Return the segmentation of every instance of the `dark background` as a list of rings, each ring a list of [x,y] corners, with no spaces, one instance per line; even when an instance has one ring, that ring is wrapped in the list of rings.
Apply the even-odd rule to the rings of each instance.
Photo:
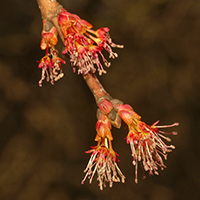
[[[134,168],[131,163],[130,147],[124,141],[128,129],[121,128],[120,130],[113,128],[112,132],[114,137],[113,145],[116,152],[120,154],[120,167],[126,177],[126,184],[115,183],[113,188],[106,187],[102,192],[98,189],[96,178],[92,184],[79,184],[84,176],[83,172],[90,155],[83,153],[95,144],[96,104],[81,75],[74,74],[68,60],[63,68],[65,76],[53,86],[45,81],[42,88],[37,85],[42,71],[37,68],[38,62],[45,53],[39,49],[42,26],[40,13],[36,1],[18,0],[1,1],[0,10],[0,149],[0,200],[108,200],[132,200],[189,200],[200,200],[199,144],[200,126],[200,90],[200,0],[80,0],[62,0],[58,1],[68,10],[93,24],[95,29],[106,26],[111,29],[110,34],[114,42],[125,45],[124,50],[114,49],[120,56],[113,61],[106,74],[99,79],[111,95],[131,105],[147,124],[151,124],[160,118],[160,124],[170,124],[178,121],[181,126],[173,128],[180,133],[171,139],[176,148],[165,163],[168,167],[157,176],[148,177],[144,180],[140,177],[139,184],[134,184]],[[57,48],[62,51],[63,47],[60,42]]]

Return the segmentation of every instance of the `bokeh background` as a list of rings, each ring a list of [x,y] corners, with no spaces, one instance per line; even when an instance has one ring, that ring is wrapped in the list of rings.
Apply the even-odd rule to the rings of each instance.
[[[126,184],[117,183],[111,188],[107,187],[103,191],[99,190],[95,178],[92,185],[80,183],[84,176],[83,171],[89,159],[89,155],[84,153],[91,145],[95,145],[96,104],[81,75],[73,74],[69,59],[63,68],[65,76],[53,86],[45,81],[42,88],[37,85],[42,71],[37,68],[38,62],[45,53],[39,49],[42,26],[40,13],[36,1],[18,0],[1,1],[0,8],[0,138],[0,200],[122,200],[161,200],[196,200],[200,199],[200,174],[199,170],[200,162],[200,74],[200,0],[75,0],[62,0],[58,1],[68,10],[93,24],[95,29],[106,26],[111,29],[110,34],[114,42],[125,45],[124,50],[114,49],[119,55],[118,59],[113,60],[107,74],[100,77],[100,81],[111,95],[131,105],[147,124],[151,124],[160,118],[160,124],[170,124],[178,121],[181,126],[173,128],[180,133],[170,138],[177,149],[170,154],[166,162],[167,168],[157,176],[148,177],[143,181],[141,170],[139,184],[134,184],[134,168],[131,163],[130,147],[124,141],[128,129],[121,128],[120,130],[113,128],[114,148],[120,155],[120,168],[126,176]],[[63,47],[60,41],[58,48],[61,52]]]

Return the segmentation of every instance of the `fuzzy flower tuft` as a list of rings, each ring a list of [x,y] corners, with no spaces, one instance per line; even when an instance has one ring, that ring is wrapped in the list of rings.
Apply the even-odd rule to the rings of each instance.
[[[84,171],[86,174],[84,178],[81,183],[83,184],[88,177],[90,185],[96,172],[97,174],[97,179],[99,182],[99,186],[102,191],[104,186],[105,188],[106,186],[106,182],[108,182],[110,187],[114,186],[113,185],[113,182],[120,182],[120,176],[123,184],[125,181],[125,176],[123,175],[116,162],[120,162],[119,161],[117,157],[118,155],[112,148],[108,148],[107,146],[103,145],[98,145],[94,147],[91,147],[91,150],[90,150],[85,153],[91,153],[91,156],[87,166],[85,170]]]
[[[125,181],[125,177],[122,173],[117,164],[120,160],[116,157],[120,156],[113,150],[112,146],[112,142],[113,138],[111,132],[111,125],[108,119],[105,115],[101,113],[96,124],[96,128],[97,134],[95,140],[96,142],[97,140],[97,146],[91,147],[91,150],[90,150],[85,153],[91,153],[91,156],[87,166],[85,170],[84,171],[86,174],[84,178],[81,183],[83,184],[88,177],[90,185],[96,172],[97,176],[97,180],[99,181],[99,186],[102,191],[104,186],[105,188],[106,186],[106,182],[108,182],[110,187],[114,186],[113,185],[113,182],[120,182],[120,176],[121,178],[121,182],[124,183]]]
[[[39,68],[43,69],[42,70],[42,73],[41,78],[39,82],[39,86],[42,87],[42,83],[45,77],[48,83],[50,81],[53,86],[54,84],[54,82],[58,80],[64,76],[63,71],[62,73],[61,63],[65,64],[65,61],[62,59],[58,57],[59,52],[55,49],[55,45],[56,45],[58,41],[57,36],[57,31],[55,27],[53,26],[50,30],[46,31],[45,29],[47,24],[47,20],[43,20],[43,26],[42,37],[40,46],[42,50],[46,50],[45,56],[39,61],[38,69]]]
[[[61,28],[61,30],[64,36],[64,42],[65,48],[62,54],[68,54],[73,67],[77,66],[78,70],[78,73],[85,74],[89,72],[93,73],[96,71],[95,64],[97,68],[100,75],[106,72],[103,67],[99,59],[99,55],[101,56],[104,63],[107,68],[110,64],[105,58],[102,53],[102,50],[105,49],[109,53],[109,57],[114,59],[114,58],[118,57],[117,53],[113,52],[111,47],[123,48],[123,45],[117,45],[113,43],[109,35],[109,28],[101,28],[95,31],[91,29],[92,25],[86,21],[81,19],[76,15],[70,13],[65,10],[66,9],[62,9],[58,16],[58,22]]]
[[[133,111],[132,107],[126,104],[121,104],[123,105],[118,106],[118,111],[119,115],[122,119],[128,125],[129,131],[128,136],[127,134],[126,140],[127,144],[130,144],[133,160],[132,162],[135,167],[135,182],[138,183],[138,162],[141,162],[144,170],[149,172],[149,176],[154,174],[158,175],[158,171],[159,167],[162,171],[166,167],[163,161],[163,156],[166,161],[168,152],[171,152],[176,146],[165,144],[162,139],[164,139],[169,142],[172,140],[162,134],[171,134],[176,135],[176,132],[167,133],[158,129],[165,128],[177,126],[180,124],[176,123],[170,125],[162,126],[158,126],[158,121],[150,126],[140,120],[141,119],[139,115]],[[145,178],[145,175],[142,177]]]
[[[63,77],[64,75],[62,71],[61,64],[61,63],[65,64],[65,61],[58,57],[58,53],[57,50],[51,50],[51,52],[46,54],[39,62],[38,68],[40,68],[42,69],[42,73],[41,78],[39,82],[39,86],[42,87],[42,83],[45,77],[48,83],[50,81],[52,85],[54,85],[54,81],[56,81]]]

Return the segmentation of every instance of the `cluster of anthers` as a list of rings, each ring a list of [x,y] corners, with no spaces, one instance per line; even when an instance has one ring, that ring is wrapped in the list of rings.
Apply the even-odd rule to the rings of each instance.
[[[117,45],[113,43],[109,35],[109,29],[104,27],[99,29],[95,31],[90,28],[94,27],[89,23],[78,16],[74,14],[68,12],[62,8],[58,16],[58,23],[64,36],[64,42],[65,48],[62,54],[68,54],[71,62],[73,66],[77,66],[78,70],[78,73],[86,74],[90,72],[94,73],[96,70],[95,65],[96,65],[100,75],[103,73],[106,73],[99,59],[100,54],[106,67],[110,67],[110,64],[105,58],[101,52],[104,48],[109,54],[109,57],[114,59],[114,58],[118,57],[117,53],[113,52],[111,47],[123,48],[123,45]]]
[[[42,38],[40,46],[42,50],[46,50],[45,56],[39,61],[39,63],[38,68],[42,68],[42,73],[41,78],[39,82],[39,86],[42,87],[42,83],[45,78],[47,79],[47,82],[51,81],[52,86],[54,83],[54,81],[56,81],[63,77],[64,75],[63,71],[62,73],[61,63],[65,64],[65,61],[62,59],[58,57],[58,50],[55,49],[55,45],[57,44],[58,40],[57,35],[57,31],[55,27],[52,27],[50,30],[46,31],[46,25],[47,21],[45,20],[43,20],[43,25]]]
[[[90,150],[85,153],[91,153],[91,156],[87,166],[85,170],[84,171],[86,174],[83,180],[82,181],[82,185],[86,179],[87,178],[89,178],[89,182],[92,183],[92,180],[95,174],[96,172],[97,174],[97,179],[99,182],[99,186],[101,190],[106,186],[106,182],[108,182],[110,187],[114,186],[113,185],[113,182],[120,182],[120,177],[123,184],[125,181],[125,176],[123,175],[116,162],[119,162],[119,159],[117,158],[118,154],[113,150],[112,146],[112,142],[113,138],[111,132],[111,124],[107,116],[101,113],[97,122],[96,127],[97,134],[95,140],[96,142],[97,140],[97,146],[91,147],[91,150]]]
[[[127,104],[117,105],[118,113],[121,119],[128,125],[129,131],[128,136],[127,134],[126,140],[127,144],[130,144],[133,160],[132,162],[135,167],[135,182],[138,183],[138,162],[141,162],[144,170],[149,172],[149,175],[154,175],[152,174],[158,175],[158,170],[159,166],[162,170],[166,167],[161,156],[163,156],[166,161],[167,157],[167,153],[172,151],[172,149],[175,149],[175,146],[165,144],[161,138],[162,138],[169,142],[172,140],[168,137],[164,136],[169,134],[176,135],[178,132],[173,132],[169,133],[159,130],[161,128],[167,128],[177,126],[180,124],[176,123],[169,125],[165,125],[161,126],[157,125],[159,121],[157,121],[150,126],[145,123],[141,121],[141,117],[135,112],[133,110],[131,106]],[[145,178],[145,175],[142,176]]]
[[[104,63],[107,68],[112,64],[106,60],[102,53],[102,50],[106,50],[109,54],[109,58],[114,58],[119,57],[117,53],[113,52],[111,47],[123,48],[123,45],[118,45],[113,43],[109,35],[109,28],[105,27],[101,28],[97,30],[92,30],[92,25],[86,21],[82,19],[76,15],[68,12],[63,8],[61,8],[59,13],[57,16],[58,25],[62,35],[63,41],[65,47],[62,53],[66,54],[70,57],[70,61],[73,67],[73,71],[75,72],[77,67],[79,74],[87,74],[88,72],[95,73],[97,67],[100,76],[101,75],[106,73],[100,61],[99,56],[101,56]],[[45,73],[47,76],[47,81],[49,81],[49,77],[48,72],[49,71],[52,84],[57,80],[63,77],[63,71],[62,73],[61,63],[65,64],[65,61],[58,57],[58,51],[54,49],[58,41],[57,36],[57,29],[51,22],[47,20],[43,20],[43,27],[41,45],[40,45],[42,50],[46,50],[46,55],[42,58],[38,67],[42,69],[42,74],[40,82],[39,80],[39,85],[42,86],[42,81],[46,78]],[[51,25],[51,29],[48,28],[47,22]]]
[[[113,151],[111,143],[113,139],[111,132],[111,124],[120,129],[122,119],[127,124],[129,131],[126,140],[127,144],[130,144],[131,154],[133,158],[132,162],[135,168],[135,182],[138,183],[138,164],[140,161],[143,171],[148,171],[150,176],[154,174],[158,175],[158,171],[159,167],[162,170],[167,167],[164,165],[163,158],[167,160],[167,153],[172,151],[175,147],[172,145],[168,145],[163,142],[162,138],[168,141],[172,141],[167,137],[162,134],[171,134],[176,135],[176,132],[167,133],[158,129],[162,128],[166,128],[180,125],[177,122],[171,125],[161,126],[157,125],[159,121],[156,122],[150,126],[141,121],[141,117],[136,113],[130,105],[124,104],[120,101],[116,99],[109,100],[105,99],[99,103],[98,120],[96,126],[97,135],[95,139],[98,143],[96,147],[91,147],[93,148],[85,153],[92,153],[88,164],[84,172],[87,173],[86,174],[82,182],[82,185],[88,176],[91,184],[94,174],[97,173],[97,179],[99,182],[100,189],[102,189],[106,182],[109,182],[109,186],[112,188],[113,182],[119,182],[120,180],[117,175],[118,173],[123,183],[125,182],[125,177],[115,162],[119,161],[117,158],[118,155]],[[142,177],[145,178],[145,172]]]

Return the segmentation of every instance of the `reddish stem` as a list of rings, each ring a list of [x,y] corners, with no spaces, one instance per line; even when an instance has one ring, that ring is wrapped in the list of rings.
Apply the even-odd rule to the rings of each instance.
[[[109,99],[109,100],[113,99],[111,97],[105,90],[101,84],[98,79],[95,75],[95,74],[88,73],[85,75],[83,75],[83,77],[87,84],[94,96],[97,103],[98,105],[99,100],[103,98]]]

